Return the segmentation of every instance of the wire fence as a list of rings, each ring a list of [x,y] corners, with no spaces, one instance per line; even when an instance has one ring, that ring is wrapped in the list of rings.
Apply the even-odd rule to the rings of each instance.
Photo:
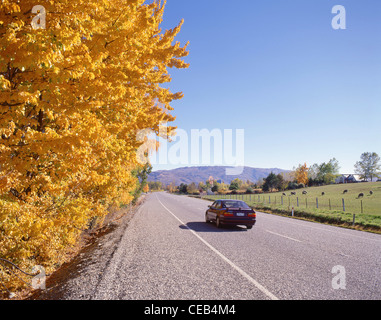
[[[286,195],[258,194],[225,194],[221,195],[207,196],[213,199],[233,199],[242,200],[248,203],[290,210],[299,208],[302,209],[320,209],[326,211],[335,211],[357,213],[357,214],[372,213],[370,208],[365,200],[359,199],[332,198],[323,196],[317,197],[306,196]]]

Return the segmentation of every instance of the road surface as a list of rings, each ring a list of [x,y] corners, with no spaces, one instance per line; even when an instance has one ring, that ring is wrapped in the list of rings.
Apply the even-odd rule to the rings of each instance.
[[[114,244],[101,243],[92,257],[93,261],[83,265],[81,269],[66,286],[64,299],[161,300],[256,300],[341,299],[381,299],[381,235],[372,234],[262,213],[257,213],[257,223],[251,231],[241,227],[231,227],[220,229],[204,222],[205,211],[210,202],[199,199],[162,193],[154,193],[149,195],[126,227],[120,232],[120,236]]]

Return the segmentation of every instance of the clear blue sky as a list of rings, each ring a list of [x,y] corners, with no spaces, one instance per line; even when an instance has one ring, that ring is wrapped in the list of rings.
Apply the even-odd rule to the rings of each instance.
[[[352,173],[354,164],[363,152],[376,152],[381,156],[381,0],[244,0],[238,1],[216,0],[167,0],[163,30],[174,27],[183,18],[185,22],[177,40],[184,44],[188,41],[190,54],[186,59],[191,68],[183,70],[170,70],[173,79],[169,86],[174,92],[183,91],[186,97],[173,103],[176,126],[190,133],[190,129],[245,129],[245,165],[254,167],[291,169],[304,161],[308,164],[327,162],[334,157],[339,161],[342,173]],[[346,10],[346,30],[334,30],[330,24],[335,15],[331,12],[334,5],[343,5]],[[155,165],[154,170],[174,168],[170,165]]]

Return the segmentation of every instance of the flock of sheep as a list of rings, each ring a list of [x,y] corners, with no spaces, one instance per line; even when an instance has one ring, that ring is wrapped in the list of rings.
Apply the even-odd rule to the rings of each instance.
[[[358,198],[363,198],[365,196],[364,193],[360,193],[358,196]],[[302,193],[303,195],[307,195],[308,192],[307,191],[303,191]],[[296,195],[296,192],[291,192],[290,196],[291,194],[291,196]],[[343,193],[344,194],[348,193],[349,190],[344,190]],[[374,194],[373,191],[370,191],[369,194],[372,195]],[[322,192],[321,195],[324,196],[325,194],[325,192]],[[283,193],[283,196],[286,196],[286,193]]]
[[[364,197],[364,193],[360,193],[358,196],[358,198]],[[373,191],[368,192],[371,194],[369,195],[373,195]]]

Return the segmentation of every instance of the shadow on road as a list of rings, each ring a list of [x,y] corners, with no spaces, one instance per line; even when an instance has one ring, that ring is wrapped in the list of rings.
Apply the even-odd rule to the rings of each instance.
[[[223,226],[221,229],[217,228],[215,224],[208,223],[204,222],[188,222],[188,223],[184,225],[180,225],[179,228],[184,229],[188,229],[192,230],[196,232],[215,232],[219,233],[224,232],[243,232],[248,231],[245,227],[233,226]]]

